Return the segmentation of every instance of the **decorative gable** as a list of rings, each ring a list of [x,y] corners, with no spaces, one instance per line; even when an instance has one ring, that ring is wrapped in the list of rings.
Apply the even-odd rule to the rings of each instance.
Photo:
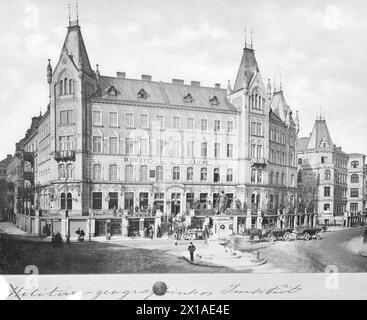
[[[188,95],[187,93],[183,99],[185,103],[193,103],[194,100],[191,94],[189,92]]]
[[[143,87],[138,93],[137,95],[139,99],[147,99],[148,95],[145,89]]]
[[[209,99],[210,104],[213,105],[218,105],[220,104],[219,100],[217,96],[213,96],[213,97]]]

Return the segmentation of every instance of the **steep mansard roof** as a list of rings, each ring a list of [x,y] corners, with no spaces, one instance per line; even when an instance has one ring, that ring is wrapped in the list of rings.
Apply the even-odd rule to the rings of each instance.
[[[91,98],[115,101],[124,101],[130,103],[158,105],[162,105],[187,108],[204,108],[218,111],[237,112],[236,108],[226,100],[226,89],[204,87],[195,85],[189,85],[173,83],[157,82],[144,80],[120,78],[100,76],[100,85],[101,89],[98,96],[97,93]],[[145,95],[138,95],[145,92]],[[111,89],[113,94],[111,96]]]
[[[254,50],[247,48],[243,49],[243,54],[238,73],[236,78],[235,85],[233,89],[235,91],[239,90],[243,88],[244,82],[245,76],[247,85],[249,85],[253,77],[256,72],[259,72],[259,69],[254,52]]]
[[[329,132],[325,120],[316,120],[315,123],[314,127],[308,142],[307,149],[314,149],[322,147],[323,143],[326,143],[326,147],[329,148],[333,148],[334,146]]]

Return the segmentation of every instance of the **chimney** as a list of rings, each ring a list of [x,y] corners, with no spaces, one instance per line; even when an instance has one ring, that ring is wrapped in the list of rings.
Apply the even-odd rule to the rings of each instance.
[[[191,81],[191,86],[195,86],[200,87],[201,83],[197,81]]]
[[[124,72],[117,72],[117,78],[124,79],[126,79],[126,73]]]
[[[148,75],[142,75],[142,77],[141,77],[143,81],[151,81],[152,80],[152,76]]]
[[[172,79],[172,83],[175,84],[184,84],[184,80],[178,79]]]
[[[220,83],[216,83],[215,86],[216,89],[220,89],[221,88],[221,84]]]

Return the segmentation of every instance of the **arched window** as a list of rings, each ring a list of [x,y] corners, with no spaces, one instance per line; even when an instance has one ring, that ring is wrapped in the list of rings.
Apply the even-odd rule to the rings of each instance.
[[[67,178],[71,179],[74,178],[74,166],[71,164],[67,164],[66,169]]]
[[[109,180],[112,181],[116,181],[118,180],[117,175],[117,165],[114,164],[109,166]]]
[[[263,170],[259,169],[257,171],[257,183],[262,183],[262,171]]]
[[[102,137],[99,133],[95,133],[93,137],[93,152],[96,153],[102,153]]]
[[[140,181],[147,181],[148,179],[148,167],[146,166],[141,166],[140,169]]]
[[[207,181],[207,168],[202,168],[201,171],[201,181]]]
[[[330,180],[331,174],[329,169],[327,169],[326,171],[325,169],[324,176],[325,181],[326,180]]]
[[[269,183],[272,184],[274,183],[273,179],[274,181],[274,174],[272,171],[270,174],[270,179]]]
[[[68,93],[68,80],[66,77],[64,80],[64,95],[67,95]]]
[[[351,163],[351,167],[354,168],[358,168],[359,164],[359,162],[357,161],[352,161]]]
[[[257,157],[258,159],[262,158],[262,152],[263,154],[262,149],[262,144],[258,143],[257,148]]]
[[[214,171],[214,175],[213,179],[214,177],[214,182],[220,182],[220,170],[219,168],[215,168]]]
[[[359,176],[356,174],[352,174],[351,177],[351,183],[359,183]]]
[[[294,187],[294,174],[292,174],[291,177],[291,186]]]
[[[251,157],[254,158],[256,157],[256,145],[255,141],[252,141],[251,144]]]
[[[93,167],[93,180],[99,181],[102,180],[101,175],[101,165],[99,164],[94,164]]]
[[[283,185],[284,187],[285,183],[285,175],[286,174],[282,173],[281,178],[281,185]]]
[[[59,86],[59,94],[60,96],[63,95],[64,90],[63,92],[64,85],[63,82],[64,84],[63,80],[61,80]]]
[[[276,173],[276,184],[279,185],[279,173]]]
[[[73,84],[73,80],[71,78],[69,81],[69,94],[73,94],[74,92]]]
[[[159,181],[163,181],[163,166],[158,166],[156,169],[156,180]]]
[[[256,170],[255,169],[251,169],[251,182],[254,183],[256,182]]]
[[[194,169],[191,167],[190,166],[187,170],[187,180],[189,181],[193,181],[194,177]]]
[[[61,210],[65,210],[66,206],[66,198],[65,193],[62,193],[61,195],[61,199],[60,208]]]
[[[231,169],[227,169],[226,181],[229,182],[233,182],[233,170]]]
[[[176,180],[180,180],[180,168],[178,167],[174,167],[173,170],[173,180],[178,181]]]
[[[59,179],[64,179],[66,176],[65,169],[65,165],[61,164],[58,167]]]
[[[67,210],[72,210],[72,201],[73,203],[72,199],[72,195],[73,194],[69,193],[67,195]]]
[[[133,166],[131,165],[129,165],[125,167],[125,180],[128,181],[133,181]]]

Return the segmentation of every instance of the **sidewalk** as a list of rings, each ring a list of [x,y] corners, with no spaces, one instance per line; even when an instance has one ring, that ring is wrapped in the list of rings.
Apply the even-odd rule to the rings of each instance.
[[[36,241],[49,242],[52,240],[49,238],[41,237],[27,233],[21,230],[14,225],[9,222],[1,222],[0,225],[0,235],[5,234],[10,236],[15,239],[19,240]]]

